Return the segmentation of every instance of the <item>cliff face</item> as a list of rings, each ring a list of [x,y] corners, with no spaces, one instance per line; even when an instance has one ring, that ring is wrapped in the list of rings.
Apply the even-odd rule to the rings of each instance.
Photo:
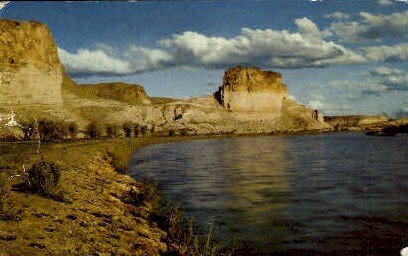
[[[56,114],[62,112],[62,98],[61,91],[62,75],[63,69],[58,59],[57,49],[49,29],[45,26],[36,22],[22,22],[6,20],[0,20],[0,113],[8,112],[11,107],[18,113],[29,113],[33,115],[40,113]]]
[[[245,67],[237,67],[226,70],[222,85],[214,95],[185,100],[171,99],[150,99],[140,85],[120,83],[109,83],[86,85],[78,85],[65,74],[59,59],[56,45],[48,28],[41,23],[0,20],[0,117],[12,109],[16,114],[17,121],[27,117],[44,117],[76,121],[82,130],[89,122],[96,121],[103,125],[110,123],[119,124],[129,121],[148,127],[154,127],[159,132],[167,132],[171,130],[182,131],[188,134],[251,133],[264,133],[328,128],[319,113],[287,99],[286,87],[282,83],[280,74],[272,71],[264,71],[257,68]]]
[[[327,123],[333,126],[335,130],[361,130],[368,129],[371,127],[381,126],[387,124],[389,120],[386,116],[374,116],[354,115],[350,115],[348,116],[327,116],[324,118]]]
[[[243,67],[235,67],[227,70],[224,76],[222,85],[215,94],[215,96],[222,106],[227,109],[236,112],[273,112],[278,113],[282,111],[287,94],[285,85],[281,82],[281,74],[273,71],[264,71],[257,68]]]

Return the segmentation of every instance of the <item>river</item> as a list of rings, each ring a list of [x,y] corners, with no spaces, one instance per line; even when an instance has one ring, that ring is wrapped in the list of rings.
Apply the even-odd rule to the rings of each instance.
[[[331,254],[341,251],[345,255],[398,255],[400,250],[408,244],[408,136],[384,137],[366,136],[361,133],[331,133],[333,134],[245,137],[198,140],[176,143],[151,145],[136,151],[130,162],[130,174],[136,178],[150,178],[159,184],[161,190],[168,199],[181,203],[187,215],[194,216],[203,231],[212,225],[216,231],[215,235],[227,243],[232,237],[246,241],[263,254],[268,255],[280,252],[284,255],[308,255]]]

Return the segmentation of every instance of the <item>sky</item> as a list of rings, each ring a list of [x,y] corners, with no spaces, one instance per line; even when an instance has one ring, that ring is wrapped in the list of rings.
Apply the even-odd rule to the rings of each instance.
[[[408,116],[408,0],[261,0],[201,1],[188,1],[65,2],[0,2],[0,18],[40,21],[49,26],[57,44],[61,61],[69,75],[79,83],[93,83],[107,81],[122,81],[142,85],[150,96],[158,96],[186,98],[212,94],[222,83],[222,78],[226,69],[237,65],[258,67],[280,72],[291,96],[301,103],[320,110],[327,115],[366,114],[383,114],[393,117]]]

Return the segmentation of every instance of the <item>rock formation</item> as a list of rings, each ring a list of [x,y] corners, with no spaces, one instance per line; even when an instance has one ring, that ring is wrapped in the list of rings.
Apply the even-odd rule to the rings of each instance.
[[[88,85],[79,85],[67,76],[59,60],[56,46],[48,28],[41,23],[0,20],[0,115],[8,112],[11,107],[18,118],[31,117],[45,117],[76,121],[82,130],[89,122],[96,121],[102,124],[114,123],[119,124],[130,121],[145,127],[154,127],[157,132],[182,131],[186,134],[255,133],[268,133],[330,128],[323,120],[320,114],[287,98],[286,87],[282,83],[280,74],[272,71],[263,71],[258,68],[242,67],[231,68],[226,71],[222,85],[214,95],[184,100],[180,99],[149,98],[141,86],[122,83],[108,83]]]
[[[223,80],[223,84],[214,95],[224,108],[236,112],[279,112],[282,110],[287,94],[285,85],[281,82],[281,74],[273,71],[263,71],[258,68],[238,67],[231,68],[226,71]]]
[[[11,107],[18,113],[24,113],[37,114],[35,113],[61,114],[62,108],[62,96],[61,91],[62,75],[63,69],[58,58],[57,49],[49,29],[41,23],[35,22],[24,22],[5,20],[0,20],[0,106],[0,112],[9,111]]]

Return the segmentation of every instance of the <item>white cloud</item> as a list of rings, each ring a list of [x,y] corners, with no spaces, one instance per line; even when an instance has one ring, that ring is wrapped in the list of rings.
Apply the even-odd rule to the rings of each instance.
[[[11,1],[0,1],[0,11],[8,5]]]
[[[342,12],[336,11],[336,12],[329,14],[328,14],[323,17],[330,18],[340,20],[344,20],[349,18],[350,17],[349,15]]]
[[[306,18],[294,20],[298,28],[298,32],[290,32],[286,30],[258,29],[242,28],[240,34],[231,38],[207,36],[196,32],[188,31],[181,34],[176,34],[169,38],[161,41],[161,45],[169,51],[174,57],[175,65],[184,65],[203,66],[211,68],[216,67],[222,67],[239,64],[244,65],[260,65],[264,67],[296,68],[307,67],[320,67],[334,64],[353,63],[360,63],[364,62],[364,58],[358,54],[342,46],[331,41],[326,41],[322,38],[328,36],[328,32],[320,30],[313,22]]]
[[[365,53],[365,58],[366,56],[367,60],[379,62],[380,61],[390,62],[395,61],[407,61],[408,59],[408,43],[400,43],[402,44],[398,44],[391,46],[381,45],[377,46],[365,47],[361,48]]]
[[[78,49],[75,53],[71,53],[63,49],[58,49],[60,59],[64,66],[67,72],[74,76],[102,74],[100,75],[120,75],[132,73],[133,71],[132,65],[128,62],[119,59],[112,56],[110,56],[101,49],[92,50],[86,49]]]
[[[378,2],[379,4],[385,6],[393,4],[392,3],[392,1],[390,0],[378,0]]]
[[[135,45],[132,45],[124,54],[128,60],[132,63],[135,72],[139,71],[143,71],[157,69],[164,67],[167,63],[171,63],[172,59],[172,56],[164,50],[156,49],[152,49]]]
[[[324,103],[322,101],[318,100],[310,100],[307,105],[311,107],[313,109],[323,109],[324,107]]]
[[[158,48],[148,48],[137,45],[130,46],[121,53],[116,53],[111,47],[104,45],[98,45],[93,49],[80,49],[73,53],[59,48],[60,58],[68,73],[74,76],[103,75],[125,75],[174,67],[190,67],[219,68],[223,69],[232,66],[238,65],[259,66],[263,68],[290,68],[323,67],[334,65],[363,64],[370,62],[381,62],[404,61],[408,60],[408,44],[404,43],[391,46],[384,45],[363,47],[353,50],[333,41],[328,40],[331,36],[331,32],[327,30],[322,30],[312,21],[307,18],[301,18],[294,21],[297,27],[297,31],[293,32],[287,30],[259,29],[242,28],[239,34],[232,37],[210,36],[192,31],[186,31],[161,40],[157,42]],[[371,15],[363,14],[367,17]]]
[[[359,12],[360,21],[337,21],[332,23],[329,29],[342,40],[353,42],[357,42],[365,40],[380,40],[385,37],[402,38],[407,39],[408,15],[408,11],[403,12],[397,12],[386,15],[376,15],[365,12]]]
[[[407,91],[408,89],[408,78],[406,72],[403,71],[398,69],[394,69],[386,67],[379,67],[369,72],[369,74],[372,78],[377,79],[378,79],[380,84],[385,85],[389,91],[395,90],[396,91]]]

